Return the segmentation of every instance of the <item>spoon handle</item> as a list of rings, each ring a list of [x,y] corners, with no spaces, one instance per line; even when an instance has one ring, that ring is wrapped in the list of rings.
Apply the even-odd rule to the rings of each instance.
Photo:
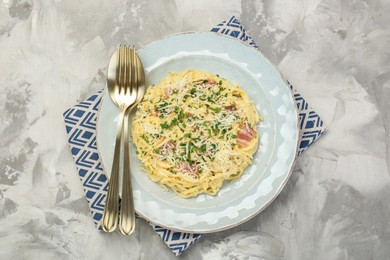
[[[126,113],[124,119],[124,141],[125,139],[124,150],[123,178],[122,187],[122,194],[119,228],[122,234],[129,235],[134,232],[135,226],[135,209],[134,204],[132,187],[131,178],[130,159],[129,144],[130,140],[129,129],[129,115],[131,111],[131,108],[129,108]]]
[[[111,173],[108,192],[102,220],[102,227],[105,232],[113,232],[116,228],[118,223],[119,199],[119,175],[120,153],[121,146],[122,128],[125,111],[126,110],[122,110],[119,117],[117,128],[114,155]]]

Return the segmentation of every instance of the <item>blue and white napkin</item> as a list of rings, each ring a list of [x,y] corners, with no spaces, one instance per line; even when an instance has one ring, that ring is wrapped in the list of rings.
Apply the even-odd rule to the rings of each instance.
[[[86,100],[65,111],[63,114],[70,147],[84,190],[86,197],[90,207],[93,220],[97,228],[101,229],[100,221],[102,217],[104,208],[105,200],[108,189],[108,181],[105,174],[102,169],[96,143],[96,124],[102,97],[102,90],[91,96]],[[311,108],[303,97],[296,91],[292,85],[288,82],[295,99],[296,104],[299,110],[300,124],[300,139],[299,154],[309,147],[325,130],[323,122],[317,113]],[[179,255],[184,251],[202,236],[201,234],[194,234],[177,232],[149,223],[175,255]],[[247,34],[245,30],[238,20],[233,16],[228,20],[222,22],[215,27],[211,31],[239,39],[244,42],[249,44],[255,48],[259,48],[256,44]]]

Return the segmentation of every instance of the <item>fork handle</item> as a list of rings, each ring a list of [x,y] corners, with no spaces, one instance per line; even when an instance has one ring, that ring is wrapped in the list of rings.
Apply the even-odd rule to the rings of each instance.
[[[124,134],[123,132],[125,142],[124,147],[124,157],[123,172],[122,193],[121,208],[120,212],[119,229],[123,235],[129,235],[134,232],[135,226],[135,211],[133,195],[131,179],[130,159],[129,144],[130,140],[129,131],[129,117],[132,107],[130,107],[126,112],[124,118]]]
[[[125,109],[121,109],[121,111],[117,126],[116,139],[115,146],[114,155],[111,173],[108,192],[106,200],[105,205],[102,221],[102,227],[105,232],[113,232],[116,228],[118,224],[119,198],[119,175],[120,153],[121,148],[122,128],[125,113]]]

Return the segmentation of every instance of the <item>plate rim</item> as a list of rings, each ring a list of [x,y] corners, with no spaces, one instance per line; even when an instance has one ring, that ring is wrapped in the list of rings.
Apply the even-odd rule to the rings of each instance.
[[[202,233],[204,234],[217,232],[229,229],[240,225],[248,221],[256,216],[268,207],[279,195],[286,185],[291,176],[298,156],[300,136],[299,123],[299,112],[295,102],[293,90],[288,87],[290,83],[273,63],[263,54],[261,50],[237,38],[233,37],[217,32],[187,31],[181,32],[167,35],[158,39],[152,41],[137,50],[138,54],[153,44],[171,37],[186,35],[207,34],[222,37],[226,39],[236,41],[236,42],[252,49],[259,53],[270,66],[277,72],[287,88],[288,88],[292,100],[294,104],[294,109],[296,117],[296,122],[297,136],[295,144],[294,142],[295,150],[293,159],[289,168],[289,171],[283,181],[270,199],[260,207],[258,208],[251,214],[234,223],[217,228],[209,229],[201,229],[193,230],[173,227],[156,222],[143,214],[142,214],[135,209],[137,215],[151,223],[176,232],[197,233]],[[99,106],[97,118],[96,136],[99,136],[99,122],[104,99],[108,99],[107,92],[107,86],[106,83],[102,91],[101,102],[102,104]],[[105,167],[99,143],[97,137],[97,151],[101,162],[101,166],[108,181],[110,179]]]

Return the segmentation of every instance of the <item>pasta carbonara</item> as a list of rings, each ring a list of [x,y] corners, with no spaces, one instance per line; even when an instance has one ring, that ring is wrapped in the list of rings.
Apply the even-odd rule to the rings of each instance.
[[[169,187],[182,198],[187,198],[203,193],[214,195],[220,190],[224,180],[231,180],[239,178],[243,173],[245,168],[252,162],[252,157],[258,146],[259,136],[255,129],[257,124],[261,119],[255,107],[248,97],[244,90],[217,75],[195,70],[187,70],[180,73],[171,73],[158,84],[149,87],[142,101],[138,106],[138,110],[132,122],[132,138],[137,150],[137,154],[143,165],[144,170],[153,182],[157,182],[165,188]]]

